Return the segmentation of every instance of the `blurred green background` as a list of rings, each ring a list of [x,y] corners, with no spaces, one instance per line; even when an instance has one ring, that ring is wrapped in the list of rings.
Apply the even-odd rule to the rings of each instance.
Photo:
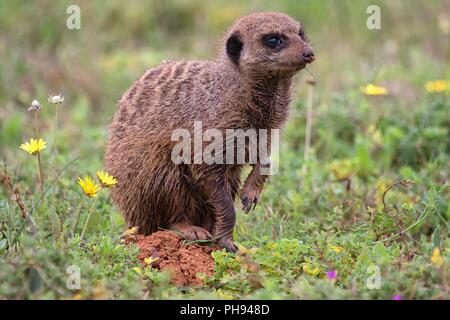
[[[316,0],[312,1],[195,1],[181,0],[159,1],[55,1],[47,0],[29,1],[2,0],[0,13],[1,95],[0,99],[2,120],[18,117],[17,111],[26,108],[34,98],[43,101],[48,94],[62,93],[70,104],[69,109],[88,102],[89,120],[106,124],[115,110],[115,104],[122,94],[141,73],[165,59],[189,58],[194,59],[214,58],[218,50],[218,42],[226,29],[235,19],[249,12],[272,10],[285,12],[303,22],[316,51],[318,60],[311,68],[318,79],[321,92],[329,99],[343,88],[350,86],[360,86],[366,82],[389,78],[400,83],[407,80],[409,85],[402,94],[414,100],[415,91],[422,88],[422,83],[431,74],[439,78],[448,78],[450,2],[445,0],[417,1]],[[366,26],[368,4],[377,4],[381,7],[382,30],[369,30]],[[66,29],[66,8],[73,3],[81,8],[81,30]],[[12,143],[18,144],[18,136],[12,136]],[[409,72],[413,69],[416,77],[411,78]]]

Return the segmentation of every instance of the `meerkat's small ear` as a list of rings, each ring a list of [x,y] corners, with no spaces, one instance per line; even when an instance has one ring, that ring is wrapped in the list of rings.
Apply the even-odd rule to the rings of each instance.
[[[239,33],[235,31],[228,39],[226,43],[226,51],[230,59],[236,64],[238,64],[239,59],[243,44],[239,37]]]

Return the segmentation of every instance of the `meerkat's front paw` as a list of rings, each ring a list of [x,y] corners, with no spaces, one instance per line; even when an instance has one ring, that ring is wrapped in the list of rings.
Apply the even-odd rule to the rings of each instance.
[[[250,210],[255,208],[258,202],[260,194],[261,191],[256,188],[251,188],[253,189],[244,189],[241,194],[240,197],[243,206],[242,208],[246,214],[250,211]]]

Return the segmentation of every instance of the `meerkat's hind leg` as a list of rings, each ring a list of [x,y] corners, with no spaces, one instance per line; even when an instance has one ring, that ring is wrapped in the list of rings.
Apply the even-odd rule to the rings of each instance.
[[[181,235],[187,240],[193,241],[198,240],[211,240],[212,236],[210,232],[202,227],[193,225],[186,222],[180,222],[171,226],[169,229],[182,234]]]

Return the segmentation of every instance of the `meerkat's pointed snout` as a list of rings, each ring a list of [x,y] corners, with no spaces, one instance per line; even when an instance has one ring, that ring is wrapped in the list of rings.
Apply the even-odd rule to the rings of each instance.
[[[310,47],[309,47],[303,51],[302,56],[304,61],[309,64],[312,63],[315,59],[315,54],[312,48]]]

